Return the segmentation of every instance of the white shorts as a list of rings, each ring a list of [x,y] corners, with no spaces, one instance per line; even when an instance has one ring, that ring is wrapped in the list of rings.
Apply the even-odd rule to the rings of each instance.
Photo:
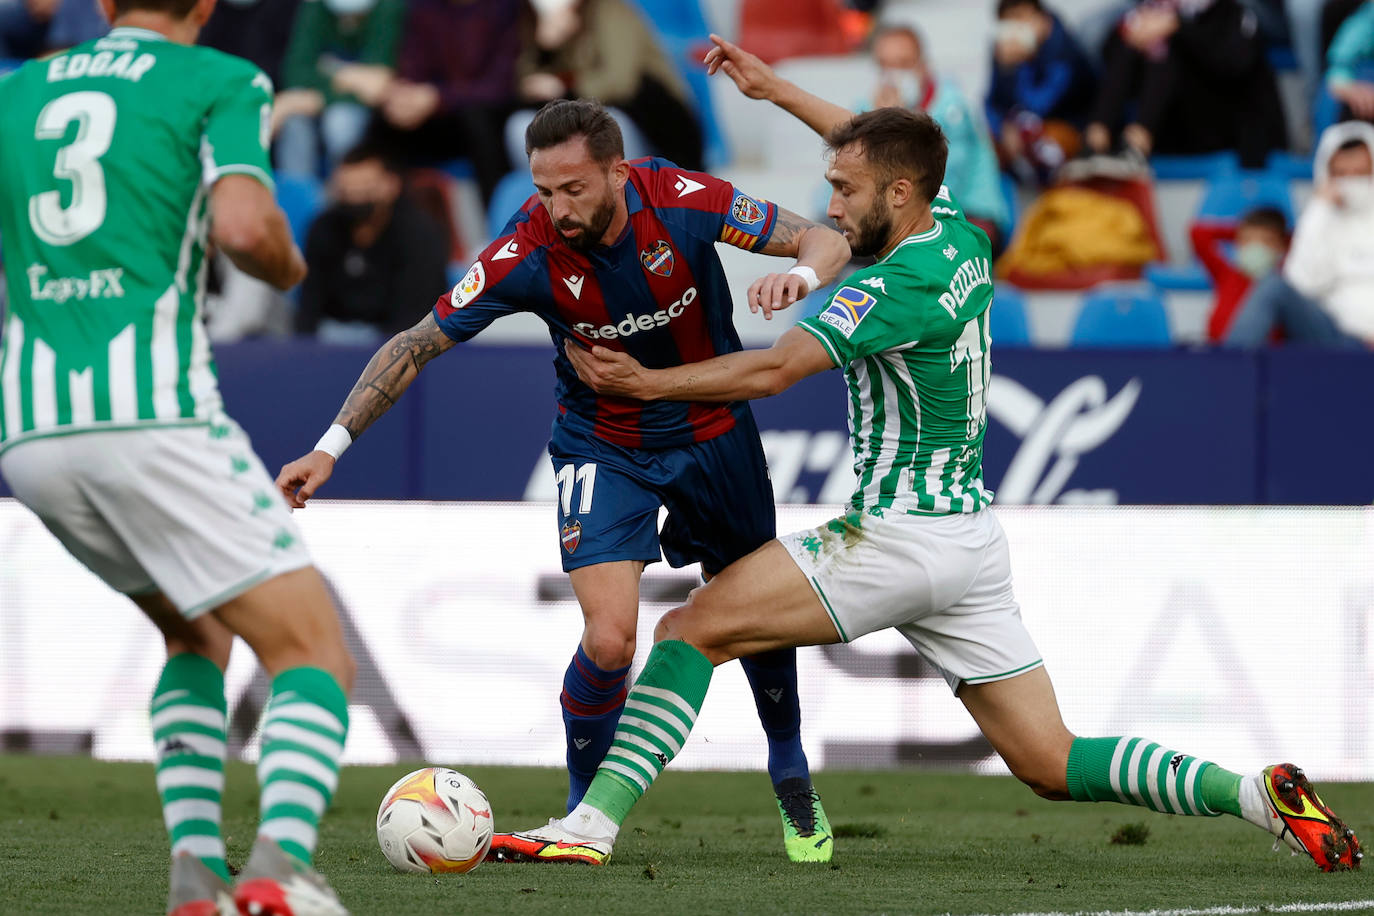
[[[845,642],[884,628],[896,628],[945,678],[954,691],[963,683],[983,683],[1016,676],[1041,665],[1041,656],[1024,625],[1012,591],[1008,546],[1002,528],[991,511],[943,516],[912,515],[887,508],[879,514],[851,514],[816,528],[783,536],[779,539],[805,574]]]
[[[223,415],[206,425],[81,433],[21,442],[0,455],[0,470],[17,498],[34,512],[73,555],[115,590],[131,596],[162,591],[187,619],[193,619],[274,576],[310,565],[311,559],[285,503],[241,428]]]

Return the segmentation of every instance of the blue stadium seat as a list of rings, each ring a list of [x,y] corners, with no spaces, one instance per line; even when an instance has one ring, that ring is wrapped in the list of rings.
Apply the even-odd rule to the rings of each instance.
[[[5,74],[17,69],[25,63],[25,59],[17,58],[6,58],[0,57],[0,75]]]
[[[1146,284],[1104,285],[1085,294],[1071,337],[1071,345],[1083,347],[1119,347],[1160,348],[1170,346],[1172,342],[1164,304],[1157,290]]]
[[[1221,222],[1237,220],[1248,211],[1261,206],[1272,206],[1282,211],[1291,227],[1293,220],[1293,208],[1288,177],[1283,173],[1266,169],[1257,171],[1247,170],[1225,171],[1218,173],[1209,181],[1197,214],[1199,220]]]
[[[488,208],[487,219],[488,239],[495,239],[512,216],[536,190],[527,170],[521,169],[510,172],[501,179],[494,191]]]
[[[1191,180],[1206,179],[1221,171],[1239,169],[1239,159],[1235,152],[1228,151],[1194,155],[1157,155],[1150,157],[1149,162],[1157,180]]]
[[[634,0],[661,42],[665,51],[689,86],[702,127],[704,143],[704,156],[708,167],[714,168],[730,163],[731,155],[723,133],[716,119],[705,69],[697,57],[709,44],[710,29],[698,0]]]
[[[276,177],[276,200],[285,212],[296,243],[304,248],[310,226],[324,205],[324,189],[320,180],[316,177],[279,173]]]
[[[994,344],[998,346],[1027,347],[1032,345],[1029,331],[1028,320],[1024,294],[1017,288],[1000,283],[996,288],[989,318],[989,330]]]

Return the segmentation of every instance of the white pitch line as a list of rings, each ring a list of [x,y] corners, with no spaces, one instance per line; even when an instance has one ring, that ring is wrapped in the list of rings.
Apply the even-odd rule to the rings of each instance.
[[[1256,914],[1353,912],[1374,913],[1374,899],[1353,901],[1320,903],[1261,904],[1246,906],[1221,906],[1201,908],[1134,910],[1078,911],[1029,911],[1010,914],[976,914],[976,916],[1250,916]],[[954,916],[947,912],[944,916]]]

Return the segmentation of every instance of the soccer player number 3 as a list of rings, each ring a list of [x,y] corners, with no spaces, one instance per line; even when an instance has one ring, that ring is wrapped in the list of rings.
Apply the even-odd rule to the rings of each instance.
[[[579,514],[586,514],[591,511],[597,466],[594,462],[577,467],[572,464],[563,465],[558,471],[556,477],[562,513],[565,517],[572,513],[573,490],[575,485],[580,488]]]
[[[57,151],[53,173],[56,178],[72,182],[70,204],[65,208],[61,206],[62,191],[52,190],[33,195],[29,200],[29,220],[36,235],[50,246],[72,245],[100,227],[106,217],[107,201],[104,173],[99,160],[110,148],[116,121],[116,104],[108,94],[91,91],[80,91],[61,96],[48,103],[40,112],[35,129],[35,137],[40,140],[62,139],[73,121],[79,123],[75,139]]]

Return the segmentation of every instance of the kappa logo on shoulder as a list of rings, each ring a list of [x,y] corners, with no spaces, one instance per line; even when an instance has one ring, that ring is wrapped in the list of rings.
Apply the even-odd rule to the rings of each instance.
[[[888,295],[885,285],[884,279],[880,277],[870,277],[859,281],[861,285],[865,285],[880,291],[885,295]]]
[[[451,295],[451,301],[454,309],[460,309],[475,300],[485,288],[486,278],[482,262],[478,259],[470,268],[464,276],[453,289]]]

